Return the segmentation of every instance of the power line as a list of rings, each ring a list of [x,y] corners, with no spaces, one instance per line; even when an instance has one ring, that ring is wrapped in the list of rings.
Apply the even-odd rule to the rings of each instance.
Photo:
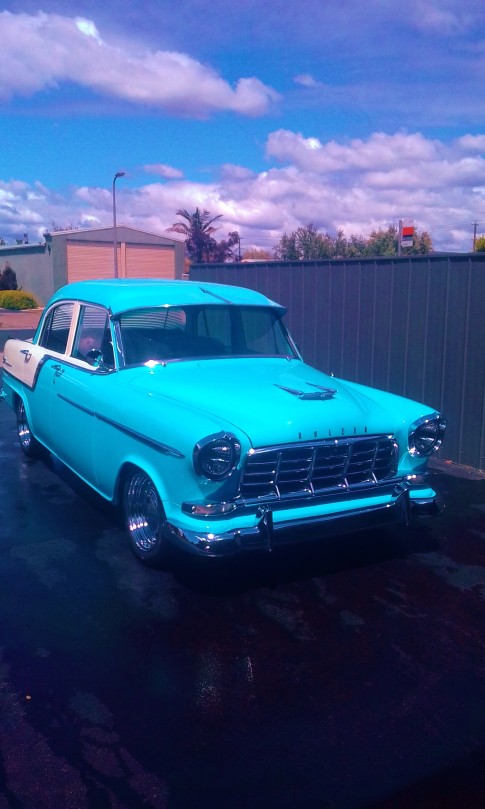
[[[467,222],[452,223],[445,225],[437,225],[432,228],[433,232],[440,230],[449,231],[458,228],[483,227],[485,227],[485,222],[477,221],[469,222],[471,221],[465,221]]]

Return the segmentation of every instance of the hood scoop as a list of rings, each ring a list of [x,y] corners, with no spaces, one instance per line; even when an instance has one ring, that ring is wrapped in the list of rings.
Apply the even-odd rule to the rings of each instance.
[[[310,387],[316,389],[311,391],[303,391],[276,384],[275,386],[302,400],[327,400],[332,398],[336,395],[337,390],[320,386],[310,383],[305,383]]]

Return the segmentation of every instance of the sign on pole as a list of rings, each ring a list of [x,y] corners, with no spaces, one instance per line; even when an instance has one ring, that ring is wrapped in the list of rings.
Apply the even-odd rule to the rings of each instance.
[[[400,220],[400,243],[401,247],[413,247],[414,227],[414,223],[412,219],[408,219],[406,220]]]

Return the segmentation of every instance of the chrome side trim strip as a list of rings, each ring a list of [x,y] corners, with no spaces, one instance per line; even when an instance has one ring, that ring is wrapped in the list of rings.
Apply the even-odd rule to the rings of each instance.
[[[94,411],[85,407],[71,399],[63,395],[58,393],[57,395],[60,399],[74,407],[79,410],[89,415],[94,417],[96,415]]]
[[[185,455],[178,450],[170,446],[151,438],[123,425],[118,422],[98,413],[94,413],[94,417],[112,426],[119,431],[136,439],[147,445],[152,447],[165,454],[180,459],[185,458]]]
[[[156,440],[125,426],[118,422],[110,418],[88,408],[61,394],[57,394],[64,402],[107,424],[113,427],[126,435],[130,436],[143,443],[148,446],[152,447],[166,455],[182,459],[186,456],[178,450],[170,446]]]
[[[176,449],[170,446],[151,438],[123,425],[122,424],[99,413],[83,406],[69,398],[61,394],[57,394],[63,401],[93,417],[113,427],[123,433],[130,436],[143,443],[156,449],[164,454],[182,459],[186,456]]]
[[[9,375],[25,388],[29,390],[34,390],[36,386],[40,372],[45,364],[49,360],[59,360],[59,357],[54,355],[44,354],[37,364],[32,382],[32,384],[28,384],[18,377],[11,373],[9,373],[4,367],[4,373]],[[10,365],[7,362],[6,365]]]

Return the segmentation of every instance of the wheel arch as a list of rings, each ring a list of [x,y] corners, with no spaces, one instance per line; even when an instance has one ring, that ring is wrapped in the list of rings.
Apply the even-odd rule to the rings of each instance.
[[[116,478],[113,494],[113,504],[118,507],[122,505],[124,489],[126,482],[131,474],[136,471],[141,471],[148,475],[152,480],[156,488],[163,509],[166,498],[166,492],[158,472],[150,463],[140,462],[134,459],[127,459],[121,465]]]
[[[20,403],[22,403],[29,423],[30,429],[33,435],[31,424],[32,424],[30,405],[27,398],[16,390],[14,388],[13,392],[13,396],[12,400],[14,413],[17,413],[17,410]]]
[[[30,408],[28,403],[24,397],[15,390],[12,397],[12,401],[17,423],[17,435],[21,448],[25,455],[31,458],[39,458],[45,451],[45,447],[36,437],[32,429],[31,422]]]
[[[21,400],[26,408],[25,399],[14,389],[12,393],[12,402],[14,411],[16,412],[19,403]]]
[[[162,500],[155,481],[146,470],[132,463],[125,463],[120,471],[119,480],[117,490],[121,499],[119,511],[123,518],[124,527],[128,534],[131,548],[137,558],[147,565],[154,567],[165,567],[169,562],[171,554],[171,547],[164,530],[165,522],[165,512]]]

